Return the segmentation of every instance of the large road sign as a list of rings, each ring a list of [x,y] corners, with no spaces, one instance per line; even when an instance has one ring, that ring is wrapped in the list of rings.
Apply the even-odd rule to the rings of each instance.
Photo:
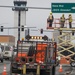
[[[54,13],[75,13],[75,3],[51,3],[51,11]]]

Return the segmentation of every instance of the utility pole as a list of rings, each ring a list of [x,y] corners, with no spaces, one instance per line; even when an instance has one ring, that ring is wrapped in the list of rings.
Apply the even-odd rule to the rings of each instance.
[[[20,10],[17,12],[19,12],[18,15],[18,28],[19,26],[18,31],[18,42],[20,39],[20,19],[21,13],[20,15]]]

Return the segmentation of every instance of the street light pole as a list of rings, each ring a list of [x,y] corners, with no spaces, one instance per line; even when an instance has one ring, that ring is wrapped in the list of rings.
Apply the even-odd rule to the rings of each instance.
[[[20,39],[20,18],[21,14],[20,13],[20,9],[18,12],[18,28],[19,26],[18,31],[18,42]]]

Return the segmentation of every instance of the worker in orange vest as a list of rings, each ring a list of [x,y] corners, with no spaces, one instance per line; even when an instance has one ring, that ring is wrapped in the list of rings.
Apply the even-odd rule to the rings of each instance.
[[[50,14],[47,20],[48,24],[49,22],[49,27],[52,27],[53,19],[54,21],[54,15],[53,17],[52,12],[50,12]]]

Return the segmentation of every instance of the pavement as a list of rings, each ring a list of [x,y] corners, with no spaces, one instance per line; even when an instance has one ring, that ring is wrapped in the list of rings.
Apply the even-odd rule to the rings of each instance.
[[[59,67],[61,66],[56,67],[56,75],[75,75],[75,67],[72,67],[69,65],[64,64],[66,65],[62,65],[62,70],[64,71],[60,72],[59,71]]]
[[[75,67],[71,67],[70,65],[62,65],[63,72],[60,73],[59,71],[59,67],[61,66],[57,66],[56,69],[56,75],[75,75]],[[6,61],[6,60],[2,63],[0,63],[0,75],[2,75],[3,70],[4,68],[4,64],[6,64],[6,67],[7,75],[10,75],[10,61]],[[69,74],[65,74],[68,72],[69,72]],[[21,74],[16,74],[18,75],[19,75]],[[11,74],[14,75],[15,75],[15,74]]]

